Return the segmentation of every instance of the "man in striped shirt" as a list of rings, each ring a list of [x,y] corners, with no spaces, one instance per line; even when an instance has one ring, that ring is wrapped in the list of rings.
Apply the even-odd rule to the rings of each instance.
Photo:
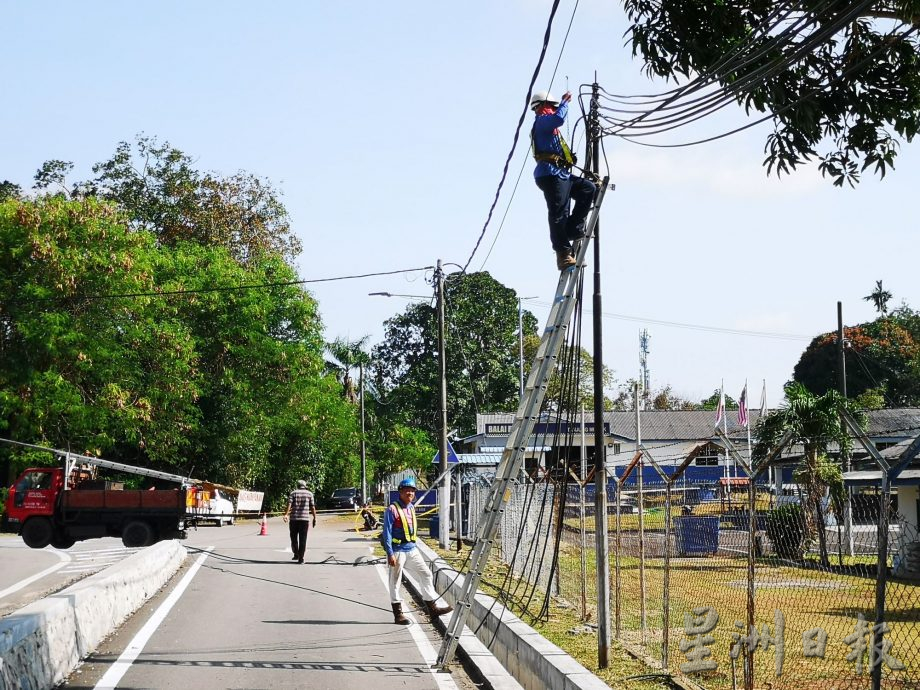
[[[314,496],[307,488],[306,480],[298,480],[297,489],[290,494],[286,510],[283,519],[286,523],[290,517],[289,526],[293,559],[299,564],[303,564],[309,525],[310,514],[312,514],[312,526],[316,528],[316,512]]]

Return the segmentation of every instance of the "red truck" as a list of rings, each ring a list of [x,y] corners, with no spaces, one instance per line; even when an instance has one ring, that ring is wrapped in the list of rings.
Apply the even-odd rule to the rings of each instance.
[[[144,547],[162,539],[184,538],[186,528],[195,525],[202,517],[203,507],[207,506],[208,492],[200,488],[201,482],[185,477],[37,446],[15,444],[48,451],[63,458],[63,467],[34,467],[24,470],[11,487],[6,502],[6,517],[11,528],[18,532],[29,547],[42,548],[50,544],[56,548],[67,549],[79,540],[107,536],[120,537],[126,547]],[[179,483],[181,487],[176,489],[125,490],[120,483],[97,481],[83,468],[87,467],[101,467]]]

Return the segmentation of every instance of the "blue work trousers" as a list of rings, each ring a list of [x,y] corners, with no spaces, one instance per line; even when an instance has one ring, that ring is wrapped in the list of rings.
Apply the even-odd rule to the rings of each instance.
[[[536,183],[543,193],[547,204],[551,243],[554,251],[571,250],[571,241],[579,239],[584,233],[586,217],[589,211],[596,189],[595,185],[590,181],[575,175],[562,179],[554,175],[549,175],[534,178]],[[574,201],[574,207],[570,214],[570,200]]]

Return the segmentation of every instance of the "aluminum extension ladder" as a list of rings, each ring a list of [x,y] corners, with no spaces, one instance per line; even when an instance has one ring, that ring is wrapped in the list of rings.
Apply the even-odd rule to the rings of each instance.
[[[559,351],[566,338],[567,331],[575,308],[575,295],[585,263],[588,247],[595,230],[601,205],[610,180],[605,177],[601,183],[587,218],[584,238],[575,249],[576,265],[561,272],[548,320],[521,400],[480,520],[469,568],[455,611],[447,628],[438,657],[437,666],[443,669],[451,662],[490,554],[510,492],[509,486],[521,470],[527,445],[540,412],[550,378],[555,368]]]

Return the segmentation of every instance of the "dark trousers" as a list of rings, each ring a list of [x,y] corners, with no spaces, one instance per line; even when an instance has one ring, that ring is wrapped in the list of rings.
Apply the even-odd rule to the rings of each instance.
[[[302,561],[305,553],[309,524],[309,520],[295,520],[291,519],[289,523],[289,527],[292,552],[298,561]]]
[[[552,175],[534,178],[536,183],[543,193],[547,204],[551,243],[554,250],[571,250],[571,240],[579,239],[584,233],[585,222],[597,187],[589,180],[573,175],[564,180]],[[570,200],[574,200],[574,207],[570,213]]]

